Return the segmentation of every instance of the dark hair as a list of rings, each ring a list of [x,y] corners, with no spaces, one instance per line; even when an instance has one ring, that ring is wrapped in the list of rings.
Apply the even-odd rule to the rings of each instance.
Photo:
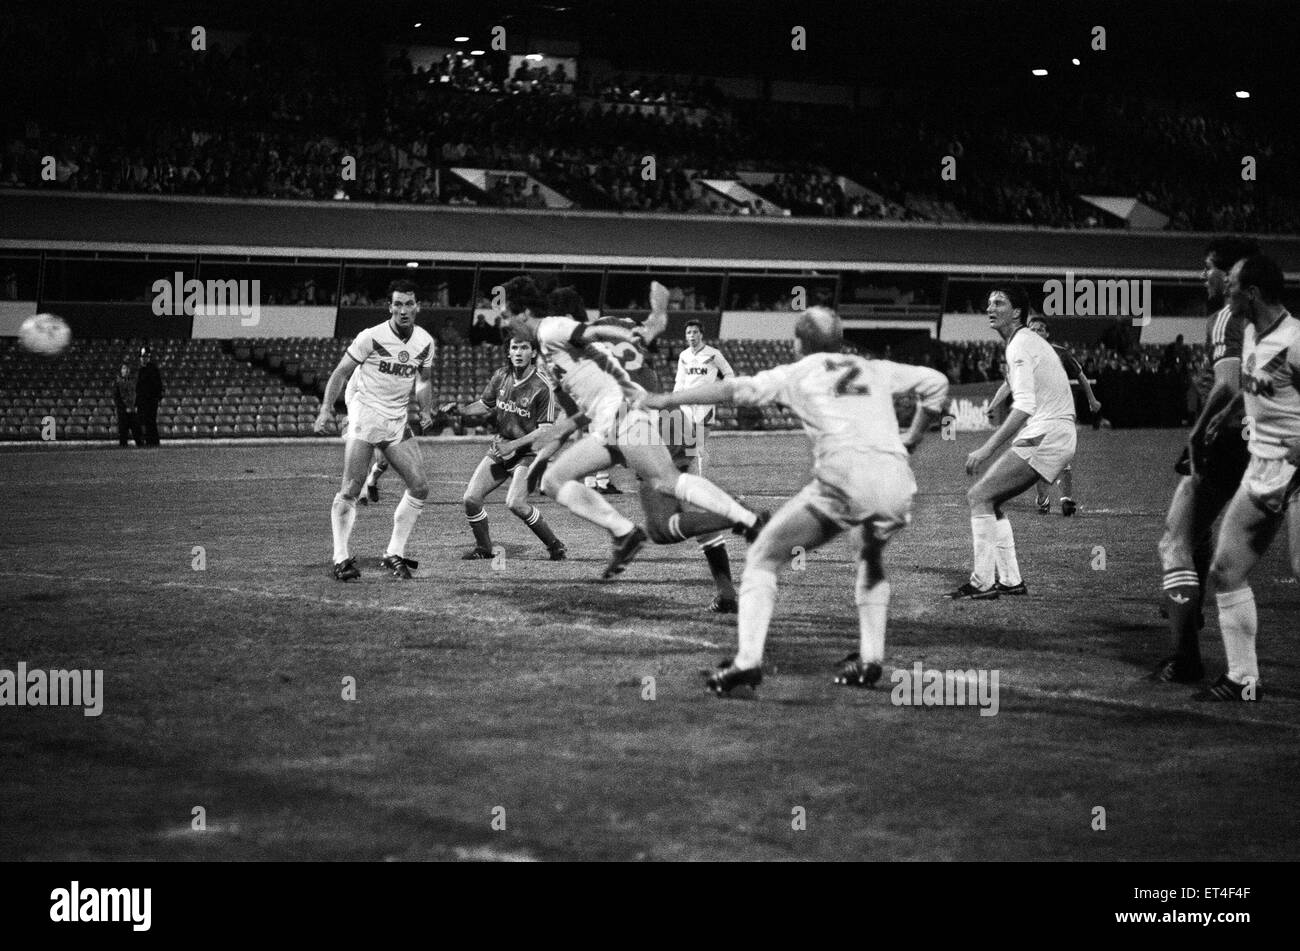
[[[536,341],[527,337],[516,334],[510,337],[507,342],[507,348],[517,342],[528,345],[535,353],[538,351],[538,345]]]
[[[684,331],[694,327],[699,328],[703,336],[703,326],[701,321],[697,319],[690,319],[685,323]]]
[[[1020,324],[1025,327],[1033,315],[1029,297],[1023,288],[1016,284],[1008,283],[999,283],[990,288],[989,295],[1000,292],[1006,296],[1013,309],[1020,309]]]
[[[581,296],[573,286],[556,287],[548,294],[546,303],[548,314],[557,315],[565,315],[581,323],[587,323],[588,317],[584,301]]]
[[[1243,258],[1239,281],[1241,289],[1253,286],[1258,287],[1264,301],[1269,304],[1275,304],[1280,301],[1284,286],[1284,276],[1278,264],[1272,259],[1262,254],[1256,253]]]
[[[503,286],[507,312],[512,315],[518,315],[529,309],[537,316],[544,316],[547,304],[546,300],[533,279],[526,275],[519,275],[506,282]]]
[[[397,279],[390,282],[388,286],[387,296],[390,301],[394,293],[412,294],[418,296],[418,286],[414,281],[407,279]]]
[[[1259,254],[1259,248],[1257,242],[1251,238],[1234,235],[1227,235],[1215,238],[1207,245],[1206,252],[1213,260],[1216,267],[1226,272],[1240,259]]]

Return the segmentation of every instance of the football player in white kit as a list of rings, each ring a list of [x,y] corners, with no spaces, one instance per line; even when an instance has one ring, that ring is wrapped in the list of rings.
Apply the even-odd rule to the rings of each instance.
[[[646,394],[644,389],[632,381],[618,359],[605,344],[635,343],[633,332],[617,326],[584,324],[569,316],[547,316],[547,300],[531,277],[519,276],[504,284],[511,333],[536,342],[558,386],[557,397],[564,392],[573,405],[564,407],[569,416],[587,423],[589,432],[547,468],[541,482],[543,492],[579,516],[606,529],[614,540],[614,551],[603,577],[618,575],[648,541],[647,532],[614,509],[599,493],[583,484],[582,477],[619,461],[634,471],[656,491],[728,519],[739,533],[751,539],[763,525],[757,514],[743,507],[724,491],[700,476],[678,472],[668,450],[656,436],[656,422],[647,411],[632,406]],[[548,449],[543,445],[539,460]]]
[[[1287,522],[1293,575],[1300,579],[1300,416],[1300,322],[1280,303],[1285,279],[1276,262],[1257,253],[1235,263],[1228,277],[1227,294],[1233,310],[1247,318],[1242,349],[1241,396],[1244,403],[1250,460],[1241,483],[1225,511],[1210,571],[1217,598],[1218,614],[1229,669],[1197,699],[1221,701],[1250,701],[1261,699],[1255,643],[1258,627],[1256,604],[1247,577],[1273,541],[1283,523]],[[1231,406],[1210,423],[1209,439],[1231,414]]]
[[[973,476],[1011,440],[1010,449],[994,461],[968,491],[975,562],[969,581],[946,596],[952,599],[993,600],[1001,594],[1024,595],[1028,592],[1020,575],[1011,525],[1001,506],[1043,480],[1051,484],[1074,459],[1077,438],[1073,398],[1066,372],[1051,344],[1026,327],[1032,313],[1025,290],[1015,285],[997,285],[990,291],[987,308],[989,323],[1004,338],[1012,407],[1003,423],[980,448],[968,454],[965,469]]]
[[[685,336],[688,346],[679,356],[673,392],[682,391],[732,378],[736,374],[721,352],[715,347],[705,344],[702,323],[697,320],[689,320],[685,328]],[[683,417],[693,425],[693,443],[696,453],[695,458],[696,472],[702,475],[704,464],[704,445],[707,428],[714,420],[716,408],[713,404],[687,404],[682,406]]]
[[[937,370],[840,353],[843,342],[842,322],[830,308],[815,307],[802,314],[794,330],[801,360],[756,374],[668,394],[647,396],[643,405],[659,409],[682,405],[688,400],[756,406],[779,402],[791,408],[800,418],[814,447],[813,481],[783,505],[749,549],[740,588],[737,655],[708,675],[707,687],[722,697],[738,686],[755,687],[761,683],[763,648],[776,600],[777,572],[797,547],[809,552],[850,529],[859,550],[855,592],[860,628],[860,650],[841,661],[834,682],[845,686],[870,687],[881,677],[890,586],[883,572],[882,554],[890,537],[909,523],[916,484],[907,458],[942,411],[949,383]],[[900,436],[892,395],[914,390],[920,398],[909,430]]]
[[[428,494],[421,451],[408,426],[408,407],[413,381],[424,428],[432,423],[432,390],[429,379],[435,349],[431,335],[414,322],[420,308],[414,282],[400,279],[389,284],[389,321],[359,332],[331,375],[314,428],[321,435],[334,418],[333,406],[346,385],[348,414],[342,487],[332,503],[331,518],[334,546],[333,577],[343,582],[360,577],[360,571],[349,550],[350,534],[355,521],[357,501],[375,448],[380,449],[408,487],[393,514],[394,528],[383,562],[395,578],[408,579],[417,563],[405,558],[405,548]]]

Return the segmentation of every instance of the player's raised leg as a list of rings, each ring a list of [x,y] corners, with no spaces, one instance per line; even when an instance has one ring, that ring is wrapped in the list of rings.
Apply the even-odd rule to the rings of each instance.
[[[542,481],[543,492],[577,515],[607,530],[613,538],[615,549],[603,576],[608,578],[621,573],[648,540],[645,531],[621,514],[595,490],[584,485],[581,480],[586,475],[612,465],[612,457],[609,450],[600,439],[590,436],[577,442],[548,467]]]
[[[792,550],[812,551],[840,533],[840,529],[828,519],[809,508],[803,496],[796,496],[780,508],[748,550],[740,587],[738,621],[738,650],[733,660],[722,665],[708,676],[707,687],[721,696],[738,686],[757,686],[762,680],[761,664],[767,635],[776,600],[777,572],[790,561]]]
[[[1215,587],[1220,625],[1228,666],[1228,672],[1207,689],[1203,699],[1220,700],[1259,700],[1259,674],[1256,646],[1258,623],[1254,594],[1248,583],[1248,575],[1269,547],[1283,522],[1283,514],[1265,511],[1254,502],[1244,484],[1230,502],[1224,516],[1211,568],[1211,580]],[[1293,523],[1290,535],[1297,534]]]
[[[621,440],[620,447],[628,465],[656,492],[672,496],[685,505],[689,505],[723,517],[739,532],[751,538],[761,526],[758,514],[747,509],[710,481],[702,477],[678,471],[667,448],[662,445],[651,445],[647,440]]]
[[[333,573],[335,578],[342,581],[352,580],[360,576],[360,571],[350,553],[350,535],[355,522],[357,501],[373,451],[372,444],[359,439],[350,439],[345,443],[344,472],[340,490],[333,500],[331,511],[331,523],[333,538]]]
[[[519,464],[513,471],[506,499],[507,506],[537,537],[546,547],[552,561],[565,560],[567,551],[565,546],[556,536],[537,508],[528,501],[528,466]]]
[[[405,482],[406,490],[393,513],[394,526],[383,562],[395,578],[411,579],[410,567],[416,567],[417,563],[407,559],[405,553],[408,539],[423,509],[428,490],[422,454],[417,441],[413,438],[407,438],[385,448],[385,455],[392,467]]]
[[[1036,484],[1036,498],[1035,503],[1039,513],[1046,514],[1050,513],[1051,507],[1050,490],[1051,484],[1045,480],[1040,478]]]
[[[463,556],[463,560],[488,559],[493,558],[493,548],[484,503],[487,496],[505,481],[494,470],[494,460],[490,457],[485,455],[475,470],[465,490],[463,500],[466,516],[475,540],[475,547]]]

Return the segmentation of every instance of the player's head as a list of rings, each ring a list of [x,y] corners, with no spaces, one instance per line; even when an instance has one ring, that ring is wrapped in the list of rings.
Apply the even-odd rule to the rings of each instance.
[[[685,338],[688,345],[693,349],[698,349],[704,345],[704,337],[702,324],[699,320],[691,319],[685,324]]]
[[[799,318],[795,326],[796,348],[800,355],[804,355],[821,352],[839,352],[843,345],[843,329],[841,320],[834,311],[827,307],[817,306],[806,310]]]
[[[574,287],[570,286],[553,288],[547,295],[547,313],[551,315],[562,315],[567,316],[580,323],[586,323],[588,319],[587,311],[582,297]]]
[[[1284,286],[1284,279],[1281,269],[1275,261],[1263,254],[1255,253],[1237,261],[1230,270],[1226,284],[1226,295],[1235,312],[1252,317],[1280,304]]]
[[[534,280],[526,275],[518,275],[503,285],[505,308],[511,333],[532,341],[536,339],[536,322],[546,315],[547,301]]]
[[[516,335],[510,341],[508,351],[510,364],[514,367],[521,369],[532,364],[536,356],[535,341],[526,337]]]
[[[1221,307],[1225,297],[1228,274],[1236,262],[1246,257],[1259,253],[1258,244],[1252,239],[1235,235],[1226,235],[1214,239],[1207,245],[1202,274],[1208,299],[1215,307]]]
[[[414,327],[416,317],[420,309],[417,296],[417,285],[412,281],[405,279],[397,279],[389,284],[387,297],[391,323],[399,332],[407,333]]]
[[[1046,320],[1040,315],[1036,314],[1030,317],[1027,325],[1029,329],[1041,337],[1046,340],[1050,340],[1050,332]]]
[[[1004,337],[1009,337],[1015,329],[1026,325],[1032,314],[1029,298],[1024,289],[1018,285],[1009,283],[996,284],[990,290],[986,311],[990,325]]]

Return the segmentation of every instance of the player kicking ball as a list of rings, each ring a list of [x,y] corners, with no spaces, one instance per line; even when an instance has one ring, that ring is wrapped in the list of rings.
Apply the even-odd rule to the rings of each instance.
[[[1300,580],[1300,322],[1280,303],[1285,281],[1278,265],[1269,258],[1256,253],[1234,264],[1227,280],[1227,292],[1231,308],[1246,319],[1242,349],[1241,395],[1248,424],[1250,458],[1246,472],[1224,515],[1210,571],[1216,590],[1219,622],[1229,669],[1197,698],[1212,701],[1255,701],[1262,698],[1256,649],[1258,622],[1255,598],[1247,579],[1286,522],[1288,530],[1293,575]],[[1210,424],[1210,439],[1232,412],[1232,405]]]
[[[537,370],[535,345],[530,340],[516,337],[509,342],[509,364],[495,371],[477,401],[465,407],[452,403],[439,407],[440,412],[450,412],[468,416],[494,414],[499,434],[476,469],[465,491],[463,499],[467,518],[475,539],[475,546],[461,558],[465,560],[493,559],[493,550],[484,502],[487,496],[509,480],[506,503],[511,512],[524,522],[546,547],[552,561],[566,559],[566,547],[555,535],[537,508],[528,503],[528,470],[536,455],[532,445],[554,421],[554,405],[551,387]]]
[[[644,406],[661,409],[692,403],[733,403],[749,406],[783,403],[797,413],[814,445],[813,481],[776,513],[749,550],[740,588],[737,655],[707,676],[707,687],[721,697],[740,686],[757,687],[761,682],[764,645],[776,601],[777,573],[797,547],[810,552],[849,530],[859,551],[855,590],[860,632],[859,651],[841,660],[834,683],[867,689],[881,678],[890,587],[883,570],[883,552],[890,538],[910,521],[916,485],[908,460],[932,421],[940,416],[949,387],[946,378],[936,370],[840,353],[843,342],[842,322],[832,310],[817,306],[803,313],[795,327],[796,347],[803,359],[756,374],[667,394],[647,395]],[[894,394],[915,391],[919,402],[909,430],[900,436],[893,401]]]
[[[607,345],[636,344],[632,333],[625,328],[607,325],[591,326],[566,315],[547,316],[548,302],[534,280],[520,275],[504,285],[511,332],[538,342],[542,356],[561,391],[566,392],[570,405],[564,407],[579,427],[585,424],[589,431],[546,469],[541,482],[542,491],[577,515],[609,531],[615,549],[602,577],[609,578],[621,573],[648,541],[647,531],[622,515],[601,495],[581,482],[584,476],[619,463],[633,470],[655,491],[725,518],[741,533],[752,536],[761,528],[758,515],[737,503],[731,496],[701,476],[678,472],[669,453],[652,431],[656,421],[645,410],[632,407],[646,392],[631,379]]]
[[[974,475],[1010,441],[1012,445],[982,474],[968,492],[975,563],[969,581],[946,596],[951,599],[990,600],[1002,594],[1024,595],[1028,592],[1020,575],[1011,525],[1001,506],[1042,480],[1052,484],[1074,457],[1077,439],[1073,398],[1064,366],[1049,343],[1026,327],[1031,313],[1027,294],[1017,285],[997,285],[990,291],[987,308],[989,323],[1006,342],[1006,357],[1012,406],[1004,422],[981,447],[969,454],[965,467],[968,475]]]
[[[435,346],[431,336],[414,322],[420,308],[414,282],[401,280],[389,284],[389,321],[359,332],[330,376],[314,430],[323,435],[334,418],[333,407],[345,387],[348,412],[342,485],[332,504],[331,515],[334,549],[333,576],[340,581],[354,580],[362,574],[348,548],[358,500],[374,451],[379,448],[408,487],[394,512],[392,536],[382,562],[395,578],[408,579],[417,563],[405,558],[405,548],[428,494],[421,452],[408,424],[408,405],[414,379],[422,426],[432,424],[430,374]]]

